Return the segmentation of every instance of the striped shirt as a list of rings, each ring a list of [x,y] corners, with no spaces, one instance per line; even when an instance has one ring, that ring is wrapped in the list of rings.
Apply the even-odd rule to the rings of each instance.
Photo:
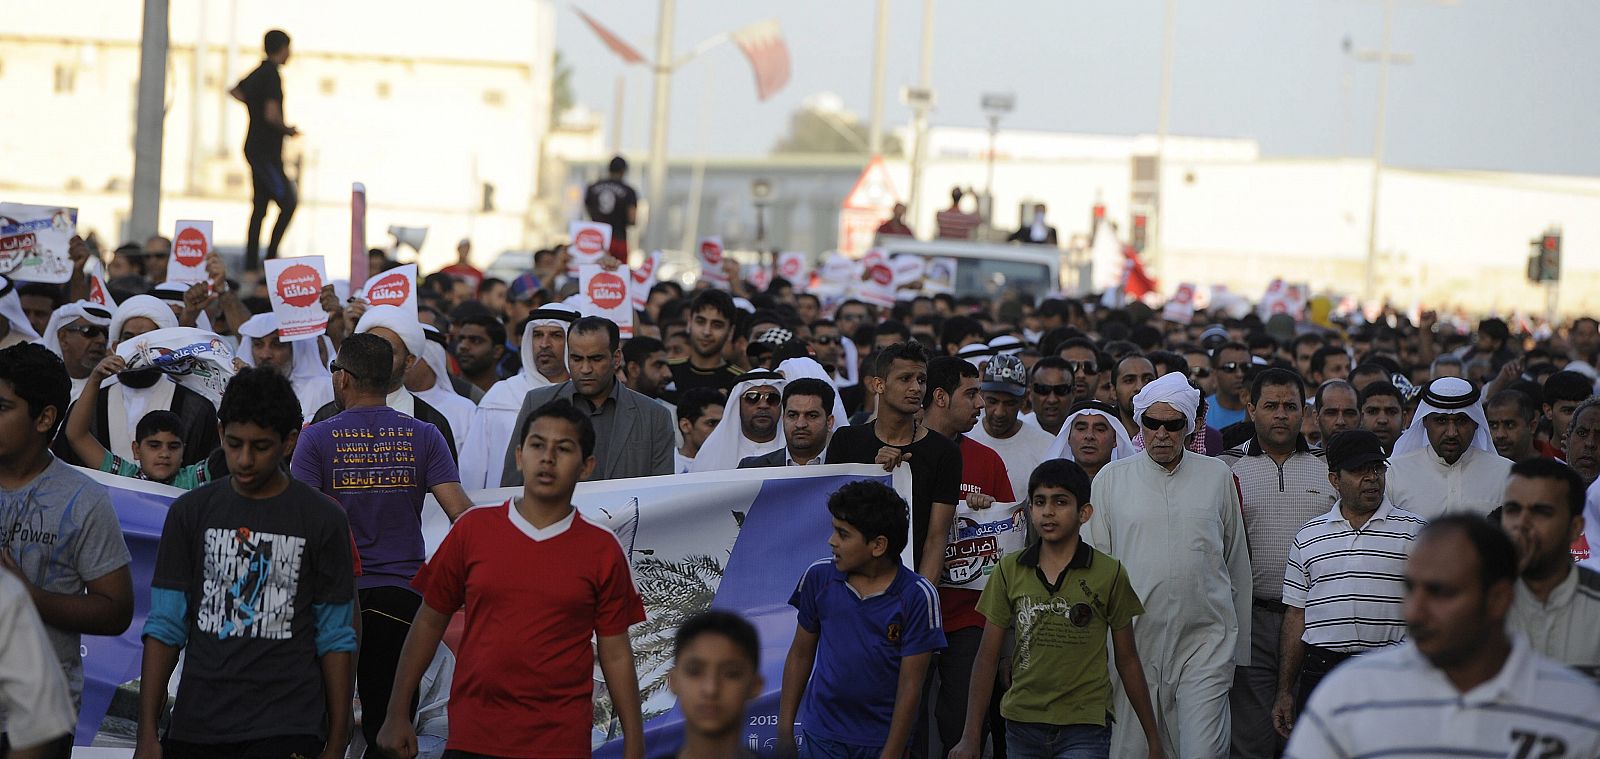
[[[1253,595],[1259,599],[1277,601],[1282,595],[1284,574],[1290,547],[1299,531],[1308,521],[1326,513],[1338,496],[1328,480],[1328,469],[1321,451],[1312,451],[1302,438],[1297,441],[1297,450],[1280,465],[1264,452],[1254,439],[1225,452],[1219,457],[1230,464],[1240,489],[1245,527],[1249,546]]]
[[[1584,567],[1574,567],[1564,580],[1553,589],[1545,602],[1541,603],[1520,579],[1516,584],[1514,600],[1508,616],[1508,628],[1528,637],[1535,650],[1546,656],[1576,669],[1600,682],[1600,573]]]
[[[1495,677],[1463,694],[1410,643],[1350,660],[1337,668],[1317,686],[1295,727],[1284,756],[1294,759],[1352,759],[1356,757],[1498,757],[1570,759],[1600,757],[1600,688],[1571,670],[1536,653],[1526,639],[1514,638],[1511,653]]]
[[[1359,530],[1344,517],[1337,502],[1329,512],[1306,523],[1290,546],[1281,597],[1286,605],[1304,609],[1305,628],[1302,640],[1307,644],[1353,654],[1403,641],[1406,629],[1402,614],[1405,563],[1417,536],[1426,523],[1421,517],[1399,508],[1386,499]]]

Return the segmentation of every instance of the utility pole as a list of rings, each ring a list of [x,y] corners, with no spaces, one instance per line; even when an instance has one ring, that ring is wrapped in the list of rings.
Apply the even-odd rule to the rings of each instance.
[[[661,226],[665,220],[665,190],[667,167],[667,133],[670,110],[670,93],[673,67],[673,44],[675,0],[659,0],[658,23],[654,69],[654,86],[647,202],[649,203],[645,234],[641,236],[641,248],[647,250],[659,243]]]
[[[922,27],[922,43],[920,59],[918,92],[906,99],[915,110],[914,128],[916,141],[912,163],[908,206],[913,227],[921,218],[921,188],[923,165],[925,161],[928,123],[928,112],[932,105],[931,74],[934,21],[934,0],[924,0]]]
[[[200,194],[202,153],[201,121],[203,74],[208,39],[206,2],[200,2],[198,9],[198,27],[190,63],[190,114],[187,156],[186,193],[192,196]]]
[[[155,234],[159,227],[166,63],[169,39],[168,20],[168,0],[144,0],[144,6],[134,145],[134,160],[131,203],[126,239],[141,241]]]
[[[1155,165],[1155,184],[1149,244],[1151,262],[1158,279],[1163,276],[1166,260],[1162,230],[1164,214],[1163,182],[1170,122],[1175,46],[1175,25],[1177,6],[1176,0],[1166,0],[1163,25],[1162,66],[1161,72],[1157,143]]]
[[[886,66],[888,35],[888,0],[877,0],[875,37],[873,52],[873,76],[871,92],[868,153],[874,158],[883,153],[884,110],[884,95],[886,76]]]

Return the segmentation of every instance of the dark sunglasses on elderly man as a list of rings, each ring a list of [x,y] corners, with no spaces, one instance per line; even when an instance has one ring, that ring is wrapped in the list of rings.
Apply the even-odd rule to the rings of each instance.
[[[1187,424],[1186,419],[1182,417],[1168,420],[1161,420],[1155,419],[1147,414],[1141,415],[1141,425],[1145,428],[1153,431],[1159,429],[1164,429],[1170,432],[1183,432]]]

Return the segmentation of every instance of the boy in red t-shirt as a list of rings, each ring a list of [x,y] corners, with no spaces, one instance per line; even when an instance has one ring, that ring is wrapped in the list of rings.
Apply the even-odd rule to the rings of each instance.
[[[465,606],[466,618],[450,695],[450,751],[496,757],[589,757],[595,656],[589,640],[597,635],[599,661],[624,738],[624,759],[644,757],[641,705],[628,628],[646,619],[622,546],[610,531],[587,520],[570,505],[575,485],[594,470],[595,431],[587,415],[560,399],[534,410],[520,431],[517,461],[524,482],[523,495],[498,506],[475,508],[462,515],[414,581],[424,601],[407,636],[396,673],[391,706],[378,741],[383,750],[408,759],[417,753],[416,736],[403,707],[410,702],[454,612]]]

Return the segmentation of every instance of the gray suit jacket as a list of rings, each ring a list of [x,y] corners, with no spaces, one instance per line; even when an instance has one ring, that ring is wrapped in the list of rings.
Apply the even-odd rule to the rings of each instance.
[[[612,433],[616,439],[606,441],[606,453],[603,460],[597,462],[591,481],[672,474],[674,467],[674,426],[672,413],[649,398],[627,388],[619,382],[613,389],[618,414]],[[516,452],[521,442],[515,435],[533,410],[556,398],[573,400],[575,388],[569,380],[560,384],[529,391],[523,400],[513,431],[513,438],[504,454],[505,467],[500,485],[504,487],[523,485],[522,477],[516,463]]]
[[[788,448],[780,448],[768,453],[756,456],[747,457],[741,460],[737,468],[742,469],[752,468],[783,467],[787,465],[788,455]]]

